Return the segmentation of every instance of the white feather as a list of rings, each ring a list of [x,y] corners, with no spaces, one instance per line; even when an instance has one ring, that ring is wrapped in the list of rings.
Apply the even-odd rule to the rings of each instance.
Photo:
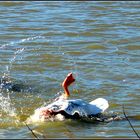
[[[55,112],[59,112],[59,111],[63,110],[67,113],[71,115],[73,115],[76,111],[82,118],[82,116],[95,115],[99,113],[101,113],[105,111],[109,106],[108,101],[106,99],[102,98],[98,98],[90,102],[89,103],[81,99],[77,99],[69,100],[66,99],[61,96],[61,97],[56,100],[52,103],[44,107],[39,108],[35,110],[34,114],[31,117],[30,115],[31,120],[37,121],[41,120],[39,121],[43,121],[45,120],[47,116],[41,116],[40,114],[44,109],[44,111],[47,110],[51,110]],[[57,115],[56,115],[55,119],[58,120],[64,120],[64,116],[63,116],[59,114]]]

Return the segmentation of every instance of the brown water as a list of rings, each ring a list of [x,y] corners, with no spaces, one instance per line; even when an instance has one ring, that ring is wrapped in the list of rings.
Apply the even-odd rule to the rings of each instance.
[[[33,113],[35,109],[48,102],[58,94],[62,90],[61,83],[65,77],[69,72],[73,72],[76,78],[75,84],[70,89],[71,93],[71,98],[81,98],[87,101],[100,97],[106,98],[109,102],[110,106],[107,112],[114,112],[123,117],[122,108],[123,103],[125,107],[126,114],[130,116],[134,116],[131,121],[136,131],[140,134],[140,109],[139,99],[140,85],[139,87],[140,79],[140,2],[136,1],[100,2],[82,1],[76,2],[58,1],[54,2],[44,1],[32,2],[28,1],[22,2],[0,2],[0,3],[0,26],[1,30],[0,35],[0,77],[7,73],[12,81],[31,87],[30,90],[26,89],[21,92],[1,91],[0,94],[0,138],[34,138],[34,137],[23,122]],[[43,135],[47,138],[136,138],[136,136],[130,127],[129,123],[125,120],[98,124],[68,120],[63,122],[49,122],[39,125],[33,124],[29,126],[34,130],[40,139]]]

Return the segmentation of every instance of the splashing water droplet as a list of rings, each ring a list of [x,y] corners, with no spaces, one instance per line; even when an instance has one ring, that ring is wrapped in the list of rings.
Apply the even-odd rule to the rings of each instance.
[[[14,41],[6,44],[1,45],[0,48],[1,49],[8,47],[6,46],[11,46],[22,43],[24,42],[33,40],[42,38],[43,40],[45,37],[41,35],[38,36],[31,37],[23,39],[22,39],[18,41]]]
[[[1,112],[3,112],[10,116],[16,116],[16,111],[14,107],[12,105],[11,100],[8,92],[8,94],[7,97],[4,97],[1,92],[0,95],[0,108]]]

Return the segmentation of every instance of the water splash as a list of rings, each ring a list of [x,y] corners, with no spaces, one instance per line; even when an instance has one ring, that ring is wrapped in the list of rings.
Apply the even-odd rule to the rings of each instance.
[[[23,39],[22,39],[18,41],[13,41],[9,43],[1,45],[0,48],[1,49],[3,49],[9,46],[11,46],[22,43],[29,41],[31,41],[36,39],[45,38],[45,37],[40,35],[38,36],[31,37]]]
[[[0,122],[3,127],[7,126],[7,125],[11,127],[11,125],[17,126],[17,125],[21,124],[21,121],[19,117],[19,111],[15,106],[13,101],[10,95],[13,94],[13,90],[11,93],[10,87],[13,83],[13,80],[11,76],[11,70],[13,66],[13,65],[18,58],[18,57],[22,58],[20,60],[23,58],[23,54],[26,50],[28,48],[23,47],[21,48],[17,47],[12,56],[9,60],[8,66],[7,64],[4,72],[3,70],[3,75],[0,79],[0,120],[1,118]],[[14,46],[14,49],[17,44],[18,44],[31,41],[37,39],[44,38],[46,37],[39,35],[41,36],[36,36],[23,39],[17,41],[13,41],[9,43],[2,45],[0,45],[0,49],[9,49],[9,47]],[[20,113],[21,114],[23,114],[22,110]]]
[[[3,75],[0,80],[0,117],[4,115],[13,117],[16,117],[17,113],[16,112],[16,108],[14,106],[10,97],[11,92],[9,90],[10,87],[8,86],[12,85],[12,83],[11,74],[10,74],[13,64],[16,60],[18,56],[21,56],[25,50],[24,46],[23,48],[17,48],[12,57],[12,59],[11,57],[7,66],[6,64],[6,68],[3,74]],[[11,46],[22,43],[29,41],[36,40],[34,39],[45,38],[42,36],[33,36],[35,37],[31,37],[19,40],[20,41],[14,41],[0,46],[0,49],[3,49],[9,46]]]
[[[9,73],[11,69],[13,64],[18,56],[20,55],[18,54],[24,53],[22,52],[26,49],[24,48],[19,48],[15,53],[14,51],[14,56],[10,59],[9,64],[9,68],[7,65],[6,68],[7,66],[7,70]]]
[[[12,74],[10,74],[13,64],[16,60],[18,56],[20,56],[22,60],[21,53],[22,55],[25,50],[24,46],[23,48],[17,48],[12,57],[12,59],[11,57],[7,66],[6,64],[6,68],[1,79],[0,80],[4,80],[4,82],[6,78],[6,82],[11,83],[10,76]],[[25,42],[30,41],[41,38],[46,38],[44,36],[40,35],[36,36],[23,39],[17,41],[13,41],[9,43],[5,44],[1,46],[0,45],[0,49],[5,48],[8,46],[11,46]],[[0,86],[4,86],[2,84],[4,83],[1,81],[0,82],[1,85]]]
[[[14,116],[12,117],[16,116],[16,109],[13,107],[9,93],[10,92],[7,92],[7,96],[5,98],[1,92],[0,95],[0,107],[1,113],[0,111],[1,115],[4,113],[5,113],[9,116]]]
[[[41,39],[39,38],[43,39],[46,37],[42,35],[37,35],[39,36],[30,37],[16,41],[13,41],[9,43],[1,45],[0,48],[0,49],[4,49],[9,46],[14,46],[18,44],[30,41],[38,39]],[[9,60],[9,65],[6,65],[6,72],[4,72],[8,75],[10,75],[10,72],[12,68],[12,67],[13,64],[19,55],[21,57],[20,53],[21,55],[25,50],[24,46],[23,48],[17,48],[15,52],[14,53],[13,57]]]

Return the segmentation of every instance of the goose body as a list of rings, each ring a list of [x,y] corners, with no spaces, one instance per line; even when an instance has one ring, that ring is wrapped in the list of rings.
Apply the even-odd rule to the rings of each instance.
[[[56,118],[59,120],[63,120],[66,118],[77,119],[75,118],[85,117],[94,116],[105,111],[109,106],[108,102],[106,99],[102,98],[98,98],[90,102],[89,103],[81,99],[67,99],[70,95],[68,88],[69,85],[75,81],[74,77],[73,77],[72,73],[69,73],[62,83],[62,87],[64,88],[64,94],[59,97],[52,103],[44,107],[41,107],[35,110],[35,112],[30,118],[34,121],[47,120],[51,118],[52,119]]]
[[[80,116],[89,115],[96,115],[96,114],[104,112],[109,106],[108,101],[106,99],[102,98],[98,98],[90,102],[89,103],[81,99],[73,99],[69,100],[61,98],[59,99],[51,104],[50,103],[47,107],[46,105],[46,109],[48,109],[55,112],[59,112],[59,111],[63,110],[70,115],[74,115],[74,113],[78,113]]]
[[[36,109],[34,114],[30,117],[32,120],[33,121],[41,121],[56,120],[63,120],[67,118],[74,119],[80,118],[83,117],[94,116],[100,113],[103,113],[109,106],[108,101],[106,99],[102,98],[98,98],[90,102],[89,103],[81,99],[69,99],[62,98],[62,96],[60,96],[60,98],[55,101],[52,103],[46,106]],[[78,118],[77,116],[78,114]]]

